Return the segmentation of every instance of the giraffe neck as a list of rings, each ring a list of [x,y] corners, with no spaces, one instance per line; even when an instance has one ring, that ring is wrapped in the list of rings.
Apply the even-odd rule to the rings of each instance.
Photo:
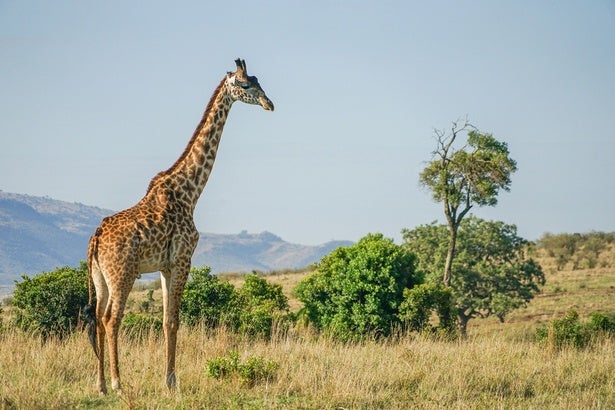
[[[177,199],[185,204],[193,211],[212,170],[224,126],[233,101],[227,90],[225,77],[214,92],[206,108],[202,118],[185,150],[175,163],[166,171],[161,172],[152,182],[161,179],[166,187],[174,191]]]

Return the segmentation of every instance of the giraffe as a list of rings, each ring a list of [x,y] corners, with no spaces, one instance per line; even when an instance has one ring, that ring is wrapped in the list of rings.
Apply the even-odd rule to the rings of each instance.
[[[171,391],[176,388],[175,362],[180,303],[191,265],[191,258],[197,244],[199,236],[193,220],[194,209],[212,170],[224,125],[232,105],[236,101],[257,105],[272,112],[275,107],[260,86],[256,77],[248,76],[245,61],[237,58],[235,73],[228,72],[216,88],[192,137],[182,154],[170,168],[157,174],[151,181],[144,197],[134,206],[104,219],[91,237],[88,246],[87,260],[89,272],[89,302],[84,311],[89,327],[89,338],[98,359],[97,387],[100,394],[106,394],[107,390],[104,374],[105,336],[109,352],[109,359],[112,388],[121,394],[121,386],[118,365],[118,333],[128,295],[137,277],[142,273],[160,271],[163,297],[163,327],[165,339],[166,367],[166,384]],[[93,287],[95,291],[96,304],[93,308]]]

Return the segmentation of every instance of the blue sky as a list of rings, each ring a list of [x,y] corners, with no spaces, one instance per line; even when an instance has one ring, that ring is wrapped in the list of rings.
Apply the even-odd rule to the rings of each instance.
[[[509,193],[501,193],[497,207],[474,209],[477,216],[516,224],[520,235],[535,240],[545,232],[615,231],[615,175],[612,156],[615,150],[615,3],[608,0],[578,1],[412,1],[352,2],[348,1],[182,2],[158,2],[0,1],[0,189],[121,210],[139,201],[155,173],[168,168],[183,151],[214,89],[238,56],[246,59],[249,74],[256,75],[277,109],[272,114],[254,106],[235,104],[227,122],[214,170],[194,215],[200,231],[226,233],[270,231],[289,241],[313,245],[333,239],[357,240],[369,232],[381,232],[400,241],[400,230],[443,219],[442,209],[418,183],[418,176],[435,147],[433,129],[448,128],[453,120],[467,117],[476,127],[507,143],[518,166]]]

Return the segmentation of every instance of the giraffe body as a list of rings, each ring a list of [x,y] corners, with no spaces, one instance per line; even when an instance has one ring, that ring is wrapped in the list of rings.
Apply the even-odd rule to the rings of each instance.
[[[145,196],[134,206],[104,219],[91,238],[88,247],[88,265],[90,277],[90,306],[93,302],[92,284],[96,293],[95,317],[90,319],[93,331],[90,338],[98,358],[98,389],[101,394],[107,393],[104,372],[104,359],[105,343],[109,351],[109,359],[113,390],[121,390],[118,362],[118,334],[129,292],[139,274],[160,271],[163,297],[163,325],[166,349],[166,383],[171,390],[176,386],[175,365],[175,356],[180,303],[191,265],[191,258],[199,238],[193,219],[194,208],[211,172],[225,122],[233,102],[238,101],[260,105],[267,110],[273,110],[273,104],[267,97],[255,77],[247,76],[245,62],[238,59],[236,73],[228,73],[213,93],[202,119],[182,155],[168,170],[161,172],[153,178]]]

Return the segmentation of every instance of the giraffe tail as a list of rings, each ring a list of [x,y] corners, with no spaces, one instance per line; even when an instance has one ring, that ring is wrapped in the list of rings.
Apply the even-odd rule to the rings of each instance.
[[[97,345],[96,305],[92,274],[92,265],[95,259],[97,259],[98,249],[98,237],[102,232],[101,228],[98,228],[94,234],[90,239],[87,256],[88,276],[88,287],[89,299],[88,304],[84,307],[83,312],[84,320],[87,326],[88,338],[96,356],[99,357],[98,344]]]
[[[87,328],[88,338],[91,345],[97,358],[99,357],[98,347],[96,342],[97,340],[97,331],[95,311],[95,306],[88,304],[83,308],[84,320],[86,322]]]

